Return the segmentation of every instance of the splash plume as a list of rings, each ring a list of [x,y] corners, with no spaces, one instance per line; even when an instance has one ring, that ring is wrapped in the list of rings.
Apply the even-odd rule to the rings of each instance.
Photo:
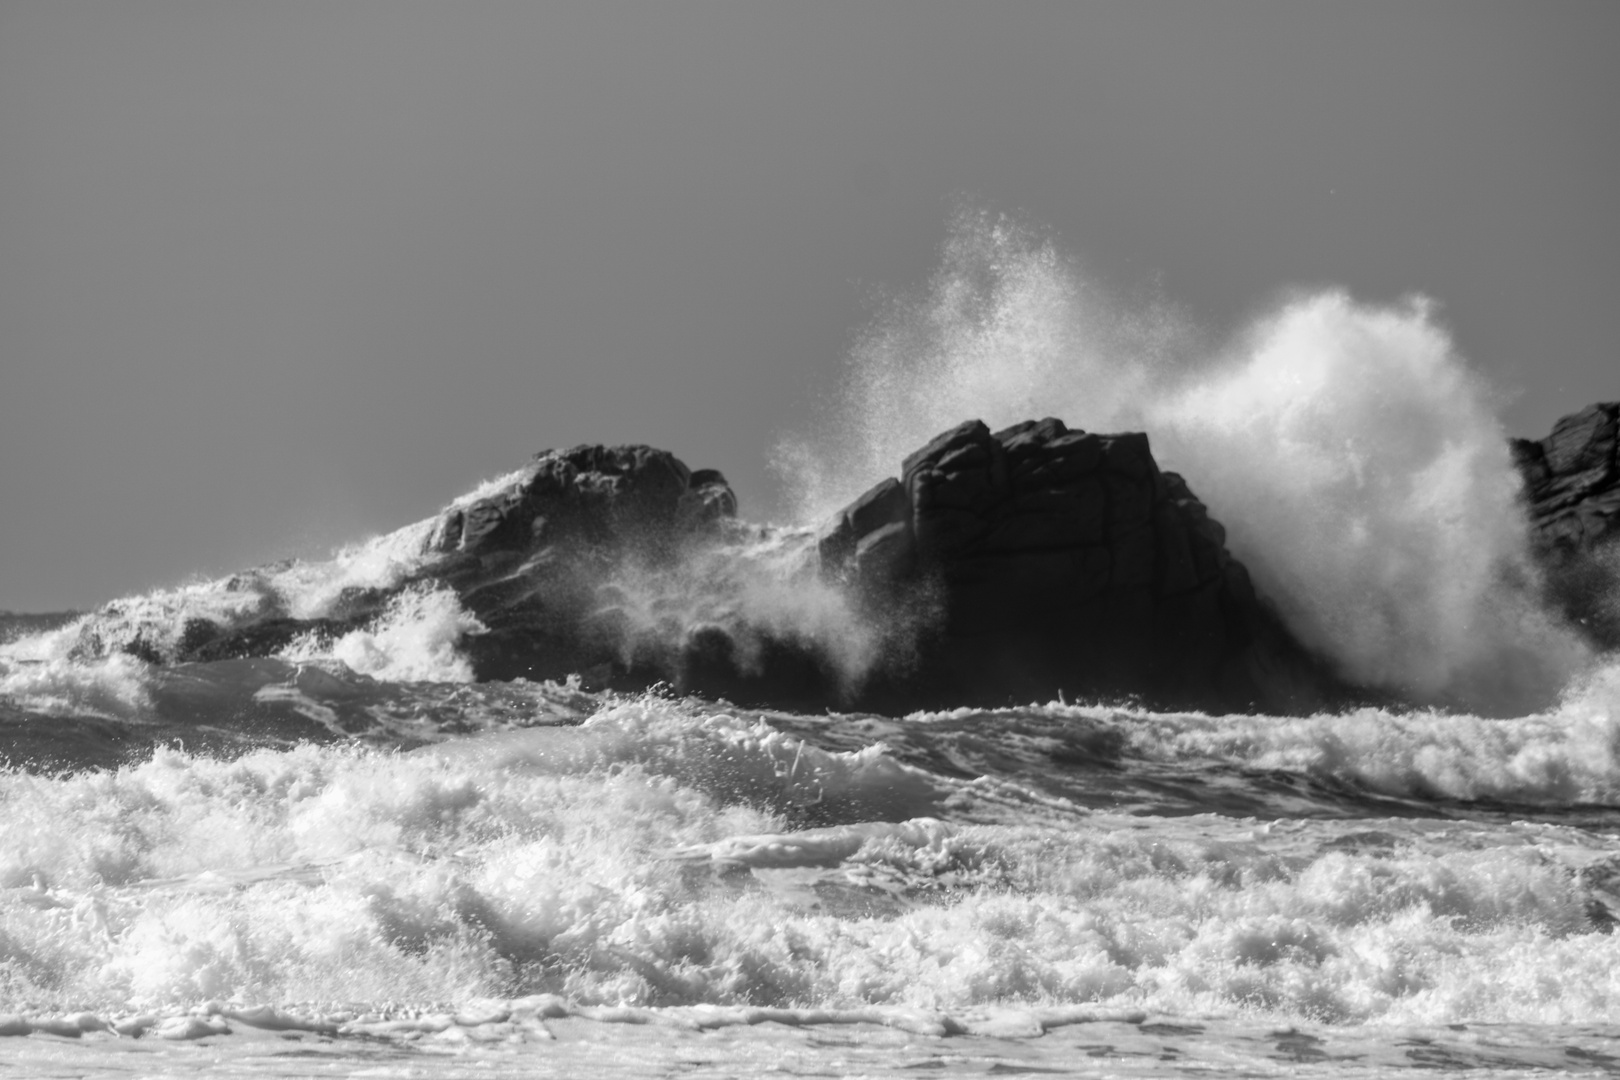
[[[803,516],[819,515],[892,469],[908,448],[966,417],[981,417],[993,428],[1048,413],[1090,430],[1145,429],[1164,467],[1181,471],[1229,528],[1231,544],[1302,641],[1332,658],[1346,679],[1416,698],[1502,714],[1547,704],[1590,659],[1586,647],[1538,605],[1514,468],[1491,389],[1460,357],[1427,299],[1413,298],[1391,306],[1364,305],[1339,290],[1294,295],[1221,348],[1205,349],[1193,329],[1161,302],[1135,306],[1112,299],[1037,231],[983,211],[960,213],[928,289],[890,305],[852,352],[847,382],[814,436],[783,441],[776,460]]]

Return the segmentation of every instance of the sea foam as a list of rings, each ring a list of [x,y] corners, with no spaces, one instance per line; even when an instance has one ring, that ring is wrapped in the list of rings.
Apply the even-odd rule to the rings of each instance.
[[[483,624],[461,606],[458,596],[450,589],[414,587],[401,590],[370,625],[348,632],[329,644],[306,634],[280,654],[289,660],[334,659],[357,673],[388,681],[473,682],[473,666],[457,648],[466,637],[487,632]]]
[[[37,1012],[169,1010],[212,999],[225,1011],[275,1001],[293,1013],[335,1013],[334,1002],[454,1002],[558,994],[571,1008],[720,1006],[814,1010],[908,1010],[971,1017],[986,1009],[1088,1007],[1202,1017],[1263,1017],[1279,1023],[1603,1022],[1617,1003],[1611,977],[1620,946],[1593,921],[1593,871],[1620,860],[1612,840],[1566,827],[1387,820],[1264,823],[1204,815],[1174,820],[1077,813],[1062,828],[921,820],[899,802],[875,819],[855,787],[888,787],[908,773],[882,751],[832,752],[683,704],[648,699],[607,710],[581,728],[515,733],[413,755],[311,745],[222,761],[164,749],[140,765],[50,779],[0,772],[9,828],[0,853],[0,988],[18,1007]],[[808,773],[821,779],[823,822],[802,832]]]

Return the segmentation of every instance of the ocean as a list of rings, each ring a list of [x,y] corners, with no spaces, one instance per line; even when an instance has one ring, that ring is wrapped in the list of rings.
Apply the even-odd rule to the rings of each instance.
[[[1204,715],[1081,696],[897,715],[749,708],[654,688],[612,693],[584,680],[479,682],[462,648],[485,629],[448,588],[398,588],[423,557],[431,520],[315,557],[128,596],[90,612],[0,618],[0,1072],[39,1076],[955,1076],[1364,1076],[1419,1069],[1620,1074],[1620,665],[1536,603],[1515,474],[1489,393],[1468,372],[1422,302],[1372,309],[1335,294],[1292,300],[1206,368],[1172,363],[1178,336],[1158,317],[1099,318],[1063,261],[994,220],[962,225],[931,292],[876,326],[857,347],[845,404],[777,451],[806,521],[870,485],[930,434],[975,414],[996,425],[1050,413],[1099,431],[1139,424],[1209,505],[1290,629],[1348,680],[1409,703],[1302,715]],[[802,634],[845,658],[852,681],[873,661],[848,605],[792,576],[811,529],[760,526],[668,596],[646,581],[612,585],[678,634],[717,603],[774,634]],[[395,590],[383,616],[337,634],[300,636],[258,657],[157,664],[152,651],[203,623],[227,627],[269,611],[314,620],[355,590]],[[137,624],[143,650],[116,645]]]
[[[1308,716],[1212,716],[1063,701],[893,716],[744,709],[665,693],[609,694],[562,683],[470,683],[453,650],[466,616],[442,593],[399,605],[393,623],[278,657],[158,667],[131,656],[74,657],[92,616],[9,618],[0,657],[0,716],[10,765],[0,775],[0,1032],[0,1061],[27,1075],[638,1075],[867,1074],[913,1066],[948,1075],[1054,1071],[1081,1075],[1344,1074],[1436,1067],[1614,1072],[1620,1065],[1620,727],[1620,666],[1601,667],[1547,711],[1506,720],[1419,708]],[[288,564],[278,580],[312,590],[375,564],[386,537],[319,565]],[[142,598],[175,613],[215,610],[230,593],[216,581]]]

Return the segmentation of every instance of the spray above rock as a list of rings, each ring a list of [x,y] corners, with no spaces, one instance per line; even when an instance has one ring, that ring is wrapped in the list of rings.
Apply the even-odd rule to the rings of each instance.
[[[1594,661],[1589,644],[1544,600],[1518,494],[1521,485],[1498,413],[1501,396],[1461,355],[1433,303],[1419,295],[1384,304],[1361,302],[1339,289],[1292,292],[1230,332],[1211,334],[1162,298],[1112,294],[1042,231],[1001,215],[967,210],[955,222],[928,285],[887,300],[850,350],[846,373],[811,426],[779,446],[776,461],[802,518],[813,520],[848,502],[936,432],[976,416],[994,430],[1049,413],[1091,431],[1147,431],[1159,464],[1182,473],[1227,526],[1226,542],[1299,642],[1328,661],[1343,680],[1408,701],[1494,715],[1516,715],[1546,707]]]

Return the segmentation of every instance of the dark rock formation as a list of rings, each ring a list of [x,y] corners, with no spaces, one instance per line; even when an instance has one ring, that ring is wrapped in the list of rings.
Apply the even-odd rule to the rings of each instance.
[[[273,655],[305,635],[327,640],[376,624],[407,591],[450,590],[485,629],[459,641],[479,679],[559,679],[578,673],[592,686],[638,689],[662,680],[682,691],[790,708],[842,707],[888,710],[1070,698],[1133,700],[1160,707],[1301,712],[1343,700],[1342,690],[1289,636],[1224,547],[1224,531],[1176,474],[1159,471],[1144,434],[1084,434],[1048,418],[995,433],[976,420],[944,433],[903,461],[900,477],[879,483],[817,532],[750,526],[735,521],[736,499],[718,471],[691,471],[671,454],[643,446],[586,446],[542,453],[506,482],[454,503],[422,529],[407,570],[387,588],[350,588],[306,618],[280,593],[275,568],[220,583],[211,609],[235,614],[182,617],[166,602],[109,605],[80,632],[86,652],[127,651],[153,662],[212,661]]]
[[[235,576],[217,586],[233,613],[228,617],[177,617],[170,605],[120,601],[105,606],[80,629],[78,651],[89,656],[122,651],[152,663],[207,662],[274,655],[302,637],[330,640],[374,624],[407,589],[449,588],[488,631],[465,637],[460,645],[480,679],[562,679],[573,673],[590,673],[598,683],[642,686],[662,678],[680,682],[680,656],[648,656],[617,622],[606,583],[627,565],[647,571],[676,564],[696,546],[714,540],[735,515],[736,499],[721,473],[711,470],[692,472],[671,453],[643,446],[585,446],[543,452],[499,488],[453,504],[430,523],[418,565],[390,588],[347,588],[316,617],[295,617],[272,583],[285,564]]]
[[[465,606],[489,628],[463,645],[481,678],[561,678],[570,673],[596,671],[623,657],[611,610],[605,610],[597,590],[626,560],[650,567],[668,563],[687,545],[735,514],[736,499],[719,471],[691,471],[670,453],[643,446],[581,446],[567,451],[544,451],[515,481],[495,493],[442,513],[427,544],[440,557],[427,565],[423,577],[455,588]]]
[[[1616,460],[1620,437],[1620,402],[1597,403],[1559,420],[1548,437],[1539,441],[1516,439],[1511,443],[1516,463],[1524,477],[1534,545],[1540,550],[1558,556],[1590,551],[1620,534],[1620,460]]]
[[[1620,402],[1597,403],[1559,420],[1545,440],[1512,440],[1513,456],[1523,477],[1533,550],[1541,560],[1550,600],[1601,649],[1620,648],[1620,527]]]
[[[1321,666],[1304,653],[1255,594],[1246,570],[1224,548],[1225,532],[1177,474],[1160,472],[1141,432],[1107,436],[1068,430],[1060,420],[1025,422],[994,434],[979,420],[948,430],[905,460],[900,479],[885,480],[826,523],[817,540],[823,573],[859,590],[868,608],[878,613],[923,591],[941,611],[943,621],[925,638],[915,670],[876,679],[866,696],[933,703],[1048,699],[1062,692],[1079,699],[1131,697],[1161,707],[1299,712],[1320,707],[1343,693]]]

